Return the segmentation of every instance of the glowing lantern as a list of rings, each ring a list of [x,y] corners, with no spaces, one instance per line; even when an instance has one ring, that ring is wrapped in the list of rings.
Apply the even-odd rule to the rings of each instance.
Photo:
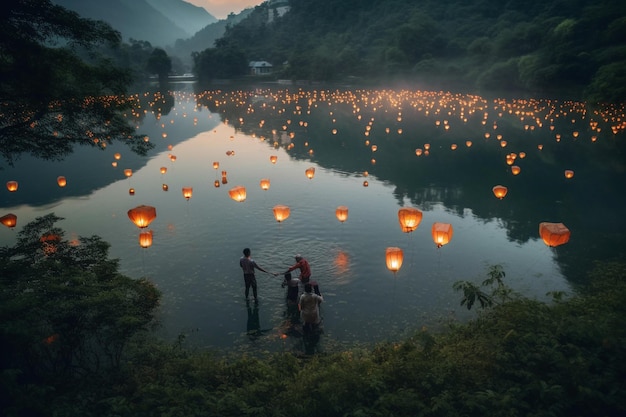
[[[312,179],[314,177],[315,173],[315,168],[313,167],[309,167],[311,168],[306,169],[305,173],[308,179]]]
[[[368,181],[363,181],[363,185],[364,187],[368,187],[369,185]]]
[[[401,248],[395,247],[388,247],[385,252],[386,258],[386,262],[387,268],[395,274],[401,267],[403,262],[403,252]]]
[[[188,200],[192,197],[193,192],[193,188],[191,187],[183,187],[182,189],[182,193],[185,199]]]
[[[15,192],[18,188],[18,182],[16,181],[8,181],[6,184],[7,189],[11,192]]]
[[[574,171],[570,170],[566,170],[565,169],[564,174],[567,179],[569,179],[573,178],[574,175]]]
[[[288,206],[282,205],[277,205],[273,207],[274,218],[275,216],[276,221],[280,223],[288,218],[290,214],[290,209]]]
[[[451,224],[447,223],[443,223],[435,222],[432,227],[432,237],[434,241],[438,248],[439,248],[448,243],[451,239],[453,235],[453,229]]]
[[[540,236],[546,245],[550,247],[555,247],[564,244],[568,242],[571,234],[568,228],[562,223],[556,223],[542,222],[539,226],[539,232]]]
[[[348,207],[346,206],[341,206],[337,207],[335,212],[336,216],[337,219],[342,223],[346,221],[348,217]]]
[[[57,183],[59,186],[60,187],[65,187],[67,183],[66,178],[63,176],[59,176],[57,179]]]
[[[270,161],[272,164],[276,164],[277,160],[277,156],[275,155],[271,155],[270,157]]]
[[[468,140],[465,142],[466,146],[467,147],[471,147],[472,145],[472,141],[470,140]]]
[[[165,167],[161,167],[160,169],[160,173],[163,174],[165,174],[167,172],[167,168]]]
[[[505,186],[499,185],[495,185],[492,190],[495,196],[500,199],[503,199],[506,195],[508,191],[508,188]]]
[[[135,190],[134,188],[130,188],[129,191],[129,195],[131,195],[131,196],[135,194]]]
[[[231,198],[232,199],[238,202],[242,202],[245,201],[246,197],[246,188],[242,186],[236,186],[229,190],[229,194]]]
[[[128,211],[128,215],[130,219],[136,226],[140,228],[144,228],[148,227],[151,222],[156,218],[156,210],[154,207],[145,205],[140,205]]]
[[[401,228],[404,233],[409,233],[417,229],[422,219],[422,212],[418,209],[410,207],[403,207],[398,210],[398,218]]]
[[[16,227],[17,220],[17,216],[14,214],[10,213],[1,217],[0,218],[0,223],[1,223],[7,227],[12,228]]]
[[[216,171],[219,167],[219,162],[215,161],[214,163],[213,161],[213,167]]]
[[[125,169],[124,171],[124,175],[127,177],[131,177],[132,175],[132,169]]]
[[[115,159],[118,160],[121,158],[121,154],[119,153],[115,153],[114,156]]]
[[[521,172],[521,168],[518,166],[515,165],[511,167],[511,171],[513,175],[517,175]]]
[[[421,148],[417,148],[416,150],[415,148],[415,152],[416,156],[421,156],[423,154],[423,150]]]
[[[269,189],[270,187],[270,180],[268,179],[261,179],[260,184],[261,189],[265,191]]]
[[[164,191],[168,191],[169,189],[168,185],[164,183],[163,185],[162,183],[162,190]]]
[[[220,186],[220,182],[219,180],[215,180],[214,182],[214,186],[215,188],[219,188]]]
[[[153,242],[153,235],[152,231],[144,231],[146,232],[141,232],[139,236],[139,243],[142,248],[147,248],[151,246]]]

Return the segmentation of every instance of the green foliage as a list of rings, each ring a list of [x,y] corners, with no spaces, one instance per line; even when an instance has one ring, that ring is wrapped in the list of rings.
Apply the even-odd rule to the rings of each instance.
[[[453,284],[454,290],[463,292],[463,297],[460,302],[461,306],[466,306],[469,311],[477,301],[481,308],[491,307],[496,304],[500,304],[513,299],[514,295],[511,289],[505,285],[503,280],[506,275],[501,265],[493,265],[489,267],[487,272],[488,278],[484,280],[480,286],[468,281],[458,281]],[[481,287],[489,287],[492,291],[486,292]]]

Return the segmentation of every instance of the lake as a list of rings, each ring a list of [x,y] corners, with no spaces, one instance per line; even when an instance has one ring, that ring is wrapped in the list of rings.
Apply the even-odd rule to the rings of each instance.
[[[142,109],[128,118],[156,147],[144,158],[119,144],[109,146],[103,151],[82,147],[59,163],[25,157],[0,171],[3,181],[18,180],[18,191],[0,191],[0,216],[13,212],[18,219],[16,228],[0,228],[0,246],[14,245],[21,225],[51,212],[65,219],[58,224],[70,237],[98,235],[111,244],[110,255],[120,260],[121,272],[132,277],[147,277],[163,291],[160,335],[173,342],[182,333],[191,345],[232,352],[259,352],[304,349],[293,306],[286,303],[282,277],[258,273],[259,304],[246,302],[239,260],[245,247],[251,248],[253,257],[262,268],[282,274],[300,252],[309,262],[323,296],[323,333],[313,348],[320,351],[395,339],[421,328],[434,328],[449,320],[465,320],[476,313],[460,306],[461,294],[451,288],[457,280],[484,281],[489,266],[502,265],[508,285],[525,296],[549,301],[548,291],[574,292],[593,263],[622,256],[624,244],[625,123],[623,106],[592,108],[584,103],[541,99],[490,98],[437,91],[299,88],[295,86],[267,86],[247,90],[171,91],[169,107],[156,96],[145,94]],[[539,236],[540,222],[562,223],[571,231],[570,241],[560,246],[548,247]],[[127,211],[142,204],[156,207],[157,218],[143,231],[130,222]],[[400,227],[397,211],[404,206],[420,209],[423,218],[415,231],[406,234]],[[434,222],[450,224],[454,233],[449,243],[438,248],[430,234]],[[385,253],[387,247],[400,247],[405,255],[401,268],[395,273],[386,268]],[[291,215],[280,223],[273,216],[273,206],[288,205]],[[246,200],[237,203],[228,194],[234,186],[246,187]],[[150,229],[153,243],[145,249],[139,245],[139,233]],[[348,220],[339,222],[334,212],[339,205],[348,207]],[[495,198],[493,186],[507,186],[505,198]],[[67,186],[58,187],[57,176],[66,176]],[[183,186],[194,190],[190,198],[183,197]],[[260,188],[261,179],[271,180],[267,191]],[[312,179],[304,172],[314,167]]]

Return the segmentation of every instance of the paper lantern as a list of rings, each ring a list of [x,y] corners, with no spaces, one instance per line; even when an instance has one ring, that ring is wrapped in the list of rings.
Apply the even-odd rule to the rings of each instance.
[[[274,218],[275,216],[276,221],[280,223],[288,218],[290,214],[290,209],[288,206],[282,205],[277,205],[273,207]]]
[[[339,206],[338,208],[337,206],[335,213],[338,220],[342,223],[346,221],[348,217],[348,207],[346,206]]]
[[[114,156],[115,159],[118,160],[121,158],[121,154],[119,153],[115,153]]]
[[[395,247],[387,247],[385,252],[386,258],[386,262],[387,268],[391,271],[395,273],[401,268],[403,261],[403,252],[401,248]]]
[[[160,173],[163,174],[165,174],[167,171],[167,167],[161,167],[160,169]]]
[[[513,175],[517,175],[521,172],[521,168],[518,166],[515,165],[511,167],[511,171]]]
[[[61,176],[57,177],[57,183],[59,187],[65,187],[67,183],[66,178],[64,176]]]
[[[270,157],[270,161],[272,164],[276,164],[277,160],[277,156],[275,155],[271,155]]]
[[[401,228],[404,233],[409,233],[417,229],[422,219],[422,212],[418,209],[411,207],[403,207],[398,210],[398,218]]]
[[[220,165],[219,162],[215,161],[214,163],[213,161],[213,167],[216,171],[218,169]]]
[[[369,185],[368,181],[363,181],[363,185],[364,187],[368,187]]]
[[[162,190],[164,191],[168,191],[169,189],[168,185],[164,183],[163,185],[162,183]]]
[[[568,242],[571,234],[568,228],[562,223],[558,223],[542,222],[539,226],[539,232],[540,236],[546,245],[550,247],[555,247],[564,244]]]
[[[220,182],[219,180],[215,180],[214,182],[214,186],[215,188],[219,188],[220,186]]]
[[[148,227],[151,222],[156,218],[156,211],[155,207],[144,205],[140,205],[128,211],[128,216],[135,225],[140,228],[144,228]]]
[[[135,190],[134,188],[130,188],[129,191],[129,195],[135,195]]]
[[[260,184],[261,189],[265,191],[269,189],[270,187],[270,180],[268,179],[261,179]]]
[[[7,227],[12,228],[16,226],[17,221],[17,217],[14,213],[10,213],[0,217],[0,223],[1,223]]]
[[[6,184],[7,189],[11,192],[15,192],[18,188],[18,182],[16,181],[8,181]]]
[[[313,167],[311,167],[305,170],[305,175],[306,175],[308,179],[313,179],[315,174],[315,168]]]
[[[471,140],[467,140],[465,143],[468,148],[472,146],[472,144],[473,144]]]
[[[570,170],[566,170],[565,169],[564,174],[567,179],[569,179],[573,178],[574,175],[574,171]]]
[[[127,177],[131,177],[132,175],[132,169],[125,169],[124,171],[124,175]]]
[[[193,191],[193,187],[183,187],[182,189],[182,193],[184,197],[187,201],[192,197]]]
[[[142,248],[147,248],[151,246],[153,242],[153,235],[152,231],[144,231],[146,232],[141,232],[139,236],[139,243]]]
[[[492,190],[495,196],[500,199],[503,199],[506,195],[508,191],[508,189],[506,186],[500,185],[495,185]]]
[[[451,224],[447,223],[443,223],[435,222],[432,227],[432,237],[434,241],[438,248],[442,247],[443,245],[448,244],[451,239],[453,235],[453,229]]]
[[[246,197],[246,188],[242,186],[236,186],[229,190],[229,194],[230,196],[234,201],[241,202],[245,201]]]

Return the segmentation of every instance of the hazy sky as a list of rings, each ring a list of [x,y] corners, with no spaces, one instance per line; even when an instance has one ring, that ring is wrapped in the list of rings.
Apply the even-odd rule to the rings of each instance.
[[[266,0],[184,0],[189,3],[203,7],[216,18],[221,19],[226,18],[228,14],[232,12],[237,13],[246,8],[258,5],[264,2]]]

